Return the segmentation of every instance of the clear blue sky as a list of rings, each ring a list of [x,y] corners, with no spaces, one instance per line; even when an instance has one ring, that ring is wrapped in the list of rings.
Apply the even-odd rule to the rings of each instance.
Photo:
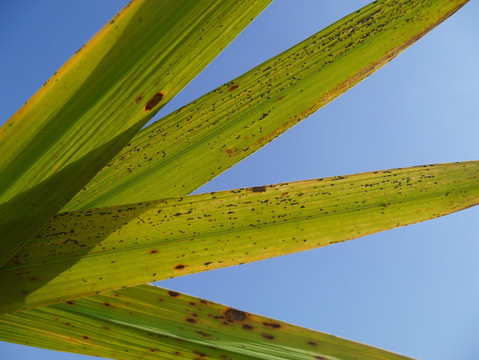
[[[311,251],[255,263],[188,276],[158,283],[163,286],[256,313],[380,347],[421,359],[479,359],[479,242],[479,206],[442,218]],[[415,165],[479,159],[479,21],[479,1],[472,1],[456,14],[375,74],[252,156],[218,177],[199,191],[209,191]],[[0,7],[0,75],[0,124],[5,121],[80,47],[124,5],[125,1],[18,1],[3,1]],[[367,3],[362,0],[277,0],[172,102],[161,111],[163,115],[224,83]],[[42,350],[0,342],[0,359],[80,359],[86,357]]]

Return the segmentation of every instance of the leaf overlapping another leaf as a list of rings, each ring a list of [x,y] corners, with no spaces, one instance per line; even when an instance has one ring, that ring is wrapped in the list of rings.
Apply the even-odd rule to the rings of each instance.
[[[238,78],[216,89],[140,132],[117,157],[104,168],[62,211],[68,211],[117,205],[188,194],[249,155],[350,88],[382,66],[434,27],[451,15],[467,1],[462,0],[406,1],[381,0],[372,3],[335,23],[286,51],[260,65]]]
[[[18,110],[0,130],[0,231],[0,265],[9,259],[46,221],[63,207],[96,173],[108,163],[146,123],[149,119],[190,81],[268,4],[271,0],[253,0],[234,2],[211,0],[193,3],[187,0],[180,0],[156,2],[140,0],[131,3],[64,65],[22,108]]]
[[[28,245],[0,270],[0,288],[9,288],[9,292],[0,295],[0,311],[5,312],[46,305],[125,286],[130,286],[216,268],[230,266],[310,249],[437,217],[475,205],[479,202],[479,161],[399,169],[227,191],[167,199],[156,201],[58,214]]]

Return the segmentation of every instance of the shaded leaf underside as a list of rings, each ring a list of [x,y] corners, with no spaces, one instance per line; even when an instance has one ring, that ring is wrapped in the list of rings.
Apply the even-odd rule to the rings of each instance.
[[[235,360],[260,359],[313,360],[342,359],[346,360],[403,359],[407,358],[382,350],[329,335],[230,308],[208,301],[147,285],[109,292],[91,297],[8,315],[0,315],[0,339],[51,349],[119,359],[210,359]]]
[[[0,294],[0,310],[4,312],[50,304],[125,286],[130,286],[207,270],[249,262],[310,249],[437,217],[475,205],[479,200],[479,161],[398,169],[242,189],[167,199],[157,201],[59,214],[10,262],[0,270],[0,288],[9,289],[8,293]]]
[[[202,70],[271,0],[232,1],[212,0],[197,2],[185,0],[173,0],[157,2],[139,0],[131,3],[78,52],[20,109],[0,128],[0,223],[0,265],[6,261],[57,212],[102,168],[115,156],[152,116]]]

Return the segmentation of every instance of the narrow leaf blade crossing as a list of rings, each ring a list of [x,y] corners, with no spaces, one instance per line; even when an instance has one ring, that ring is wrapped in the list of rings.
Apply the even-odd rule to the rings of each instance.
[[[0,287],[10,291],[0,294],[0,311],[5,312],[51,304],[108,290],[244,263],[315,248],[438,217],[475,205],[479,202],[479,161],[398,169],[226,191],[113,207],[58,214],[28,245],[0,270]]]
[[[176,359],[180,358],[199,359],[245,360],[252,359],[319,360],[323,359],[362,360],[404,360],[408,358],[372,347],[238,310],[205,300],[148,285],[108,292],[91,297],[8,315],[0,315],[0,339],[50,349],[118,359]]]

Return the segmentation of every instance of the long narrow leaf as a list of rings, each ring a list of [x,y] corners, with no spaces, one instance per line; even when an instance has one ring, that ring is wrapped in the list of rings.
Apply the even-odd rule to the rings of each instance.
[[[0,316],[0,340],[14,342],[56,350],[120,359],[245,359],[324,360],[328,359],[357,360],[397,360],[406,358],[383,350],[252,314],[204,300],[148,285],[144,285],[135,288],[113,291],[83,299],[13,314]]]
[[[372,3],[312,36],[294,47],[208,94],[144,130],[65,207],[64,211],[110,206],[180,195],[186,195],[260,148],[279,135],[368,76],[453,13],[468,1],[462,0],[393,1],[381,0]]]
[[[51,304],[125,286],[131,286],[206,270],[230,266],[310,249],[364,236],[373,233],[434,218],[475,205],[479,202],[479,161],[390,170],[212,193],[106,208],[58,214],[15,258],[0,270],[0,288],[9,290],[0,294],[0,311],[5,312]]]
[[[0,130],[0,265],[12,256],[46,221],[63,207],[88,181],[118,153],[144,124],[218,54],[271,0],[262,0],[234,2],[215,0],[196,2],[185,0],[171,0],[158,2],[138,0],[133,2],[108,24],[82,49],[69,60]]]

